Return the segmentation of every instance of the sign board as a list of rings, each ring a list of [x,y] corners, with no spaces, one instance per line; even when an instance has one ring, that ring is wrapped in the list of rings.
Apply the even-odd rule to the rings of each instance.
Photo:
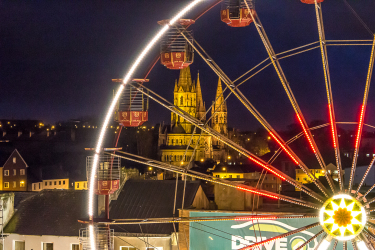
[[[190,222],[190,250],[237,250],[252,244],[302,227],[318,222],[318,218],[302,218],[297,219],[287,219],[248,221],[232,221]],[[279,239],[264,245],[263,250],[294,250],[322,230],[322,226],[318,226],[284,238]],[[210,212],[190,212],[190,217],[223,216],[250,216],[250,214],[246,214],[226,212],[222,213]],[[318,245],[321,235],[307,245],[303,250],[313,250]],[[342,243],[338,243],[336,249],[342,249]],[[352,244],[347,244],[348,250],[352,250]],[[332,249],[333,241],[332,241],[329,249]],[[273,215],[271,214],[262,214],[265,215]]]

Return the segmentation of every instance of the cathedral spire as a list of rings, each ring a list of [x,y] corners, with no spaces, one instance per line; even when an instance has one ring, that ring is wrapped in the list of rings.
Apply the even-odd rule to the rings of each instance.
[[[196,99],[197,117],[198,119],[202,119],[203,116],[204,118],[203,120],[205,120],[205,116],[206,111],[205,106],[203,100],[201,88],[200,84],[199,71],[197,76],[196,93]]]
[[[191,76],[190,67],[186,67],[186,68],[180,70],[180,74],[178,84],[178,88],[181,87],[182,87],[184,91],[190,91],[192,86],[192,81]]]
[[[215,100],[214,109],[211,111],[222,112],[227,112],[227,108],[226,101],[224,101],[223,91],[222,88],[221,80],[219,77],[218,83]]]

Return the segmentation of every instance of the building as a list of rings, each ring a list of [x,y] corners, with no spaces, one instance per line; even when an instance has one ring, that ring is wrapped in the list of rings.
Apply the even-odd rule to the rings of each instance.
[[[296,178],[295,176],[296,181],[297,181],[303,184],[307,184],[312,182],[305,172],[301,169],[295,169],[296,173]],[[334,181],[338,181],[338,172],[336,166],[331,163],[327,165],[327,170],[329,175],[331,175],[331,176]],[[325,176],[325,170],[323,170],[320,168],[318,169],[309,169],[312,175],[313,175],[318,179]],[[298,189],[296,188],[296,190],[300,190]]]
[[[77,190],[88,190],[88,185],[87,181],[75,181],[74,184],[74,189]]]
[[[28,182],[27,177],[28,165],[16,148],[10,155],[2,167],[0,173],[2,173],[2,190],[7,191],[28,191]]]
[[[145,218],[165,218],[178,216],[178,211],[182,206],[182,200],[184,188],[184,181],[178,181],[177,192],[176,206],[174,206],[174,201],[176,186],[176,180],[163,180],[159,181],[153,180],[127,180],[116,200],[111,201],[110,217],[114,219]],[[114,250],[130,250],[135,249],[148,250],[178,250],[176,236],[178,230],[178,225],[174,228],[173,224],[167,223],[158,223],[142,225],[137,224],[131,225],[115,225],[112,227],[115,231]],[[184,208],[208,209],[208,199],[203,191],[199,181],[186,181],[186,192],[184,202]],[[174,214],[173,208],[176,209]]]
[[[85,218],[87,211],[87,191],[53,190],[43,190],[30,196],[17,204],[15,203],[15,209],[9,221],[4,228],[4,233],[6,237],[4,241],[4,249],[15,250],[13,249],[56,250],[60,249],[75,250],[79,250],[79,229],[84,226],[77,221],[81,218]]]
[[[199,142],[194,158],[195,161],[202,161],[211,158],[218,162],[225,162],[227,157],[227,152],[223,144],[211,136],[203,132],[200,138],[201,130],[197,129],[193,137],[192,136],[194,126],[183,118],[171,112],[171,125],[165,126],[160,126],[158,142],[159,156],[161,161],[180,166],[184,162],[189,161],[193,154],[194,148]],[[197,77],[197,82],[193,81],[191,77],[190,68],[181,69],[179,79],[175,81],[174,94],[174,105],[188,113],[192,116],[204,122],[206,121],[206,109],[203,101],[199,75]],[[212,111],[213,117],[211,121],[211,127],[223,135],[228,136],[227,125],[227,107],[223,97],[222,85],[219,78],[216,92],[216,96]],[[185,152],[187,157],[184,158]],[[190,141],[190,146],[188,146]]]
[[[32,191],[39,191],[49,189],[69,189],[69,178],[66,178],[62,179],[53,179],[43,180],[40,182],[32,183]]]

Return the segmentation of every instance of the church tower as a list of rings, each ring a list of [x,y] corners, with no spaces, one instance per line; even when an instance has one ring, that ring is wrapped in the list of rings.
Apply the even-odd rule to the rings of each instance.
[[[211,122],[211,127],[216,131],[226,136],[228,135],[227,126],[227,107],[226,102],[224,99],[221,81],[219,77],[218,83],[215,100],[213,103],[212,114],[213,118]],[[213,142],[215,146],[216,145],[220,146],[220,142],[216,139],[213,138]]]
[[[198,72],[196,88],[197,102],[197,111],[196,118],[200,120],[202,119],[202,121],[206,121],[206,114],[205,116],[206,111],[205,104],[203,101],[203,99],[201,89],[199,76],[199,72]]]
[[[197,93],[195,85],[192,81],[190,70],[190,66],[180,70],[180,74],[178,83],[176,79],[174,90],[174,105],[178,107],[188,113],[193,117],[197,117]],[[171,115],[171,122],[174,126],[178,124],[182,126],[186,133],[192,133],[192,124],[184,120],[184,118],[178,116],[172,112]]]

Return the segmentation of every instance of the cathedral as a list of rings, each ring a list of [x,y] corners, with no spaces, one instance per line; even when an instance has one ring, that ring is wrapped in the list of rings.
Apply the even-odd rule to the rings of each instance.
[[[203,162],[207,159],[213,159],[216,163],[225,162],[227,155],[227,151],[223,143],[204,132],[197,128],[194,134],[194,126],[183,118],[171,112],[171,125],[160,126],[159,131],[159,138],[158,142],[159,154],[161,161],[170,163],[174,165],[179,166],[185,162],[189,161],[194,154],[194,161],[199,161]],[[210,116],[206,117],[206,108],[202,96],[202,92],[198,73],[196,81],[192,81],[192,79],[189,67],[180,70],[179,80],[175,82],[174,89],[174,105],[178,107],[191,115],[205,123]],[[211,113],[213,117],[209,122],[210,126],[215,130],[223,135],[228,136],[227,125],[227,106],[224,100],[221,82],[219,78],[216,92],[216,96]],[[194,148],[198,144],[197,149],[194,153]],[[188,146],[191,139],[190,146]]]

